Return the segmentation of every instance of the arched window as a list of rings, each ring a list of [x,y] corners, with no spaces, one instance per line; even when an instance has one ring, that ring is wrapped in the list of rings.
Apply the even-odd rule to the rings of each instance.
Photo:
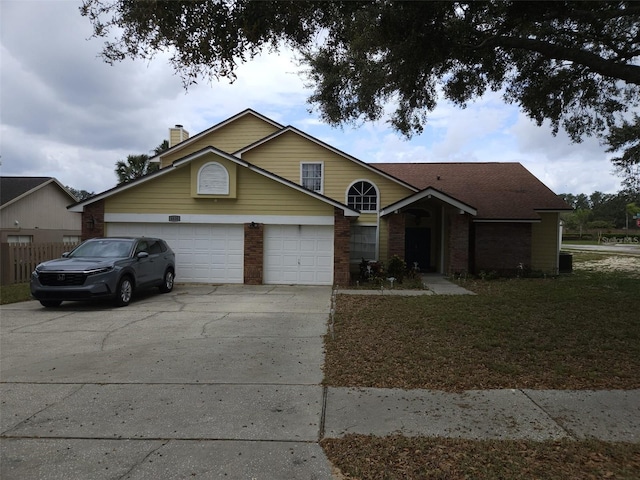
[[[350,186],[347,195],[347,203],[349,207],[362,212],[373,212],[377,211],[378,203],[378,196],[377,191],[374,185],[367,181],[357,181]]]
[[[229,195],[229,174],[224,166],[216,162],[211,162],[202,166],[198,172],[197,189],[197,194],[208,194]]]

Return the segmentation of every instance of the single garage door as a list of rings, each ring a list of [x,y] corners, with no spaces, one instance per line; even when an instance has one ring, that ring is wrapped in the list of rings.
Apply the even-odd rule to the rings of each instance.
[[[266,225],[264,233],[264,284],[273,284],[331,285],[333,281],[333,247],[334,239],[333,226],[277,225]]]
[[[176,277],[177,282],[206,283],[244,283],[244,230],[242,225],[179,224],[158,224],[108,223],[106,233],[110,236],[117,236],[121,235],[158,237],[166,240],[176,255]]]

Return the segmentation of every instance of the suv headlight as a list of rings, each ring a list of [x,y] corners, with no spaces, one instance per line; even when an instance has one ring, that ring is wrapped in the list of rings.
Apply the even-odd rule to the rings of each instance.
[[[105,273],[112,271],[114,267],[112,266],[107,266],[109,267],[104,267],[85,271],[84,273],[88,275],[93,275]]]

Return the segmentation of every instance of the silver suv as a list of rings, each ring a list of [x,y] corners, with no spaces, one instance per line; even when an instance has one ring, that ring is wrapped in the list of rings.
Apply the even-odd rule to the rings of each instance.
[[[46,307],[56,307],[66,300],[86,300],[105,297],[114,299],[116,306],[127,306],[130,302],[134,291],[146,288],[157,287],[164,293],[170,292],[173,288],[175,277],[175,254],[164,240],[144,237],[136,238],[98,238],[87,240],[70,252],[62,254],[62,258],[45,262],[38,265],[31,276],[30,288],[32,296]]]

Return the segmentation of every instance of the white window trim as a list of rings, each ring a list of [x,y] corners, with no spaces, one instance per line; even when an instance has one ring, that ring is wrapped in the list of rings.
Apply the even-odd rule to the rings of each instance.
[[[306,161],[300,163],[300,185],[303,186],[303,165],[320,165],[321,169],[320,190],[315,192],[323,195],[324,189],[324,161]]]
[[[230,179],[228,170],[221,163],[217,162],[207,162],[198,170],[197,181],[197,193],[205,195],[209,194],[214,195],[229,195],[230,188],[229,187]],[[212,165],[216,165],[220,167],[226,176],[225,181],[225,186],[218,191],[201,191],[201,174],[205,168]]]
[[[376,184],[372,181],[363,177],[362,179],[358,179],[352,182],[347,188],[345,192],[345,204],[348,205],[349,197],[349,192],[353,185],[359,182],[366,182],[372,185],[376,192],[376,205],[375,210],[362,210],[361,213],[376,213],[379,211],[380,201],[380,193],[379,189]]]

